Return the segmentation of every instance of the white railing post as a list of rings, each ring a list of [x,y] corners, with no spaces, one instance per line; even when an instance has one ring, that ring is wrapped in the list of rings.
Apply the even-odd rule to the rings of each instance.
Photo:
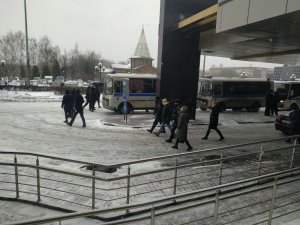
[[[92,174],[93,178],[92,179],[92,209],[95,209],[95,165],[93,165]]]
[[[269,213],[269,216],[268,225],[271,225],[272,223],[273,211],[276,198],[277,182],[277,178],[275,178],[275,180],[273,184],[273,190],[271,202]]]
[[[293,145],[292,156],[291,157],[290,168],[293,168],[293,166],[295,155],[297,142],[297,138],[296,137]]]
[[[37,180],[37,192],[38,200],[36,201],[40,202],[41,201],[40,194],[40,179],[39,164],[39,160],[37,156],[36,162],[36,166]]]
[[[222,181],[223,166],[223,152],[222,151],[221,156],[220,160],[221,158],[220,163],[220,168],[219,181],[219,185],[221,185]]]
[[[155,225],[155,210],[154,205],[152,205],[151,212],[151,221],[150,225]]]
[[[128,172],[127,176],[128,174],[127,181],[127,191],[126,204],[129,204],[130,202],[130,173],[131,175],[130,169],[130,165],[128,165]],[[126,213],[129,213],[129,211],[127,208]]]
[[[261,174],[261,170],[262,158],[264,154],[263,147],[261,146],[259,158],[258,167],[257,176],[260,176]]]
[[[17,159],[16,153],[14,159],[15,167],[14,165],[15,169],[15,179],[16,193],[16,198],[19,198],[19,189],[18,174]]]
[[[217,190],[216,195],[215,204],[214,219],[214,225],[217,225],[218,221],[218,216],[219,202],[219,198],[220,190]]]
[[[177,183],[177,177],[178,169],[177,171],[178,161],[178,157],[176,157],[175,160],[175,170],[174,179],[174,183],[173,194],[176,195]]]

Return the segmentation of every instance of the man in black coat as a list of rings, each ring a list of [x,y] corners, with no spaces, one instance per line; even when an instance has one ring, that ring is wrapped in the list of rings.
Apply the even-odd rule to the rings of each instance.
[[[154,132],[155,135],[158,136],[159,136],[159,134],[163,132],[164,127],[167,126],[171,132],[171,127],[170,123],[171,119],[171,106],[167,99],[165,97],[162,101],[163,106],[162,115],[161,117],[162,121],[160,128],[158,132]]]
[[[271,89],[270,92],[267,94],[265,102],[265,116],[270,116],[272,106],[273,100],[273,96],[274,98],[273,93],[273,92]]]
[[[75,114],[74,114],[72,119],[68,124],[68,125],[72,126],[73,123],[78,113],[80,114],[83,124],[83,127],[87,127],[86,126],[85,120],[83,112],[83,108],[82,104],[84,103],[84,100],[81,94],[80,95],[80,90],[77,90],[76,93],[74,103],[75,110]]]
[[[218,128],[219,114],[220,111],[219,104],[215,103],[214,107],[212,107],[210,116],[210,120],[208,129],[206,134],[205,137],[201,138],[204,140],[207,140],[210,133],[210,130],[213,129],[219,134],[220,138],[219,140],[222,141],[224,140],[224,137],[221,132]]]
[[[73,102],[73,97],[70,93],[69,90],[65,90],[65,93],[62,100],[61,108],[64,109],[65,117],[65,121],[63,122],[68,123],[68,117],[72,117]]]
[[[152,125],[151,129],[147,129],[148,132],[152,133],[155,128],[157,125],[157,124],[162,122],[161,119],[163,107],[161,98],[160,97],[156,97],[154,113],[155,118]]]
[[[172,111],[172,115],[173,123],[172,125],[170,137],[166,140],[165,141],[169,143],[172,143],[172,140],[175,136],[175,132],[177,128],[179,115],[180,115],[181,108],[181,104],[179,100],[175,100],[173,104]]]

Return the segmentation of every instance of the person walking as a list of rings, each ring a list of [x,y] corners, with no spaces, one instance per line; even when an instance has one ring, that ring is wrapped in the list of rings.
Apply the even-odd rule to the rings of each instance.
[[[100,86],[98,86],[95,91],[95,95],[97,104],[98,104],[98,108],[101,108],[100,103],[100,97],[101,93]]]
[[[289,114],[290,123],[289,126],[290,131],[290,135],[296,135],[300,134],[300,110],[298,106],[297,105],[293,105],[292,107],[292,111]],[[291,139],[287,139],[286,142],[290,143],[291,141]],[[299,144],[300,142],[300,138],[297,138],[298,142]]]
[[[157,124],[162,122],[161,118],[163,109],[162,101],[160,97],[157,96],[156,98],[155,105],[156,105],[154,111],[154,116],[155,118],[152,125],[151,129],[147,129],[148,132],[152,133],[155,128],[157,125]]]
[[[170,123],[171,119],[171,106],[167,99],[165,98],[163,99],[162,100],[163,109],[162,112],[162,117],[161,115],[162,122],[160,128],[158,132],[154,132],[155,135],[158,136],[159,136],[160,133],[163,133],[165,125],[166,126],[167,126],[171,132],[171,127]]]
[[[73,123],[78,113],[79,113],[83,123],[83,126],[81,127],[86,127],[86,126],[83,110],[83,106],[84,100],[80,92],[80,90],[77,90],[76,93],[74,103],[75,110],[76,110],[73,116],[71,121],[67,124],[70,126],[72,126]]]
[[[73,98],[73,96],[71,95],[69,90],[65,90],[65,93],[62,100],[61,107],[63,110],[64,108],[65,117],[65,121],[63,122],[68,123],[68,118],[71,117],[72,119],[72,112],[74,103]]]
[[[96,91],[94,87],[92,86],[89,93],[89,110],[92,112],[94,112],[95,108],[96,96]]]
[[[89,86],[86,90],[86,96],[85,97],[86,101],[84,105],[83,106],[84,109],[87,105],[89,105],[90,98],[90,94],[91,86]],[[89,107],[90,109],[90,106]]]
[[[219,115],[220,109],[219,104],[217,103],[215,103],[214,108],[213,106],[210,115],[210,119],[208,129],[206,133],[205,137],[201,138],[204,140],[207,140],[210,133],[210,130],[213,129],[218,133],[220,137],[219,141],[223,141],[224,139],[224,137],[221,132],[218,128]]]
[[[179,142],[183,142],[182,141],[186,143],[188,147],[187,151],[191,151],[193,149],[189,142],[187,138],[188,126],[190,116],[188,112],[188,107],[184,105],[185,106],[182,106],[180,110],[180,114],[178,120],[176,135],[176,142],[174,146],[171,147],[178,150],[178,146]]]
[[[273,116],[275,112],[275,116],[278,116],[278,104],[280,101],[280,97],[277,91],[276,90],[273,94],[272,102],[271,107],[271,115]]]
[[[172,140],[175,136],[175,132],[177,128],[178,122],[179,117],[181,109],[181,104],[179,100],[175,100],[173,104],[172,111],[172,117],[173,121],[171,131],[171,133],[168,139],[164,140],[168,143],[172,143]]]
[[[273,92],[274,91],[270,90],[266,97],[265,104],[265,111],[264,115],[266,116],[270,116],[272,106],[273,100]]]

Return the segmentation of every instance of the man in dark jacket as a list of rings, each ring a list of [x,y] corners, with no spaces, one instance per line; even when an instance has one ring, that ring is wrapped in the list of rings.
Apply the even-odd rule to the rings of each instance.
[[[64,109],[65,115],[65,121],[63,122],[68,123],[68,117],[72,117],[73,101],[73,97],[70,93],[69,90],[65,90],[65,93],[62,100],[61,108]]]
[[[293,135],[300,134],[300,111],[298,106],[294,106],[293,105],[292,110],[289,114],[290,122],[290,128],[292,132]]]
[[[162,121],[160,128],[158,132],[154,132],[155,135],[158,136],[159,136],[159,134],[163,132],[164,127],[167,126],[171,132],[171,127],[170,123],[171,119],[171,106],[167,99],[165,97],[162,101],[163,106],[162,115],[161,117]]]
[[[100,98],[101,92],[100,88],[102,87],[97,87],[95,91],[95,95],[96,101],[98,105],[98,108],[101,108],[100,103]]]
[[[157,124],[162,122],[161,119],[162,112],[163,108],[162,101],[160,97],[156,97],[155,105],[154,114],[155,119],[154,119],[151,129],[147,129],[148,132],[152,133],[155,128],[157,125]]]
[[[266,97],[265,104],[265,116],[270,116],[272,106],[273,100],[273,92],[274,91],[270,90]]]
[[[201,139],[206,140],[207,140],[210,133],[210,130],[213,129],[219,134],[220,138],[219,140],[222,141],[224,140],[224,137],[221,132],[218,128],[219,114],[220,111],[219,104],[215,103],[214,108],[213,106],[211,111],[209,125],[206,135]]]
[[[175,132],[177,128],[179,115],[180,115],[181,108],[181,104],[179,100],[175,100],[173,104],[172,111],[172,116],[173,122],[171,130],[171,133],[169,139],[165,140],[166,142],[171,143],[172,143],[172,140],[175,136]]]
[[[83,124],[83,127],[87,127],[86,126],[85,120],[83,112],[83,108],[82,104],[84,103],[84,100],[81,94],[80,95],[80,90],[77,90],[76,93],[74,103],[75,110],[75,114],[74,114],[72,119],[68,124],[68,125],[72,126],[73,123],[78,113],[80,114]]]

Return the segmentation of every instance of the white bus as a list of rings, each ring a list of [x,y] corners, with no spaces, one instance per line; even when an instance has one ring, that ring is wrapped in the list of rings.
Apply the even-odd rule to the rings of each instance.
[[[197,99],[197,103],[200,108],[204,111],[212,107],[214,102],[218,102],[220,105],[220,110],[224,111],[227,109],[231,109],[235,111],[240,110],[245,108],[249,112],[257,112],[259,108],[265,106],[265,99],[267,94],[273,87],[273,82],[269,81],[265,79],[253,78],[200,78],[199,89]]]
[[[300,107],[300,81],[296,81],[298,80],[294,81],[274,81],[274,90],[278,93],[280,98],[280,102],[278,104],[278,108],[284,110],[291,110],[293,106],[297,106]]]
[[[123,97],[123,93],[125,93],[127,104],[127,114],[133,110],[138,109],[146,109],[144,110],[154,109],[155,107],[156,85],[157,75],[151,74],[132,74],[118,73],[116,74],[106,74],[104,78],[104,84],[103,99],[102,103],[104,108],[115,111],[120,113],[124,113],[124,108],[123,106],[124,102]],[[123,90],[123,81],[127,82],[126,83],[126,90]]]

